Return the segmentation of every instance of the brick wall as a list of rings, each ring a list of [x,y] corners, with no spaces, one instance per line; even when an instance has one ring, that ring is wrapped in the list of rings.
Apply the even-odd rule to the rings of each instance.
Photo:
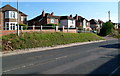
[[[17,30],[3,30],[0,32],[0,36],[2,36],[10,34],[17,34]],[[61,32],[68,33],[77,33],[76,30],[77,29],[68,29],[70,30],[65,29],[65,30]],[[25,32],[40,32],[41,30],[20,30],[20,33]],[[57,31],[53,29],[50,29],[46,30],[42,30],[44,32],[60,32],[60,30],[57,30]]]
[[[1,30],[3,26],[2,27],[3,23],[3,14],[0,10],[0,30]]]

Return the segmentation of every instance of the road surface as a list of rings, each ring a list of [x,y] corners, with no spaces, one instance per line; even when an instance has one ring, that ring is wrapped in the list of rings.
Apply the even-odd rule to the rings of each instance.
[[[119,51],[120,45],[118,40],[109,40],[102,42],[89,44],[81,45],[70,47],[63,48],[51,50],[39,52],[37,52],[25,54],[10,56],[4,56],[3,59],[3,75],[6,74],[81,74],[89,76],[90,75],[94,75],[104,74],[107,76],[111,76],[115,74],[117,74],[120,76],[120,70],[119,72],[120,62],[120,55]]]

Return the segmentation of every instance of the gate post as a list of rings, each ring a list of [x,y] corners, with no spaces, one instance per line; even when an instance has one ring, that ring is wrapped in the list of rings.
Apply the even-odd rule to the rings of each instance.
[[[57,32],[58,31],[58,27],[57,25],[55,31]]]
[[[64,32],[64,25],[62,28],[62,32]]]

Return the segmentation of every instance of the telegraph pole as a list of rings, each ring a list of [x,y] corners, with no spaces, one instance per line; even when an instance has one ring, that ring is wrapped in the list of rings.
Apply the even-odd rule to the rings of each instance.
[[[18,0],[17,1],[17,33],[18,37],[20,33],[19,30],[19,12],[18,5],[19,7]]]

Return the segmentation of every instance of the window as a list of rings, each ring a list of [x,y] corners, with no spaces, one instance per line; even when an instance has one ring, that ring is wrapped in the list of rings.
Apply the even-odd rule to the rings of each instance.
[[[13,11],[6,11],[5,14],[5,18],[10,18],[17,19],[17,12]]]
[[[15,12],[13,12],[13,18],[15,18]]]
[[[6,29],[9,30],[9,24],[7,22],[6,26]]]
[[[21,16],[21,21],[24,21],[24,16]]]
[[[54,23],[54,19],[51,19],[51,23]]]
[[[74,24],[74,20],[72,20],[71,19],[70,24]]]
[[[11,13],[11,17],[9,18],[17,18],[15,16],[15,12],[13,11],[11,11],[10,15]]]
[[[6,11],[5,14],[5,18],[9,18],[9,11]]]

